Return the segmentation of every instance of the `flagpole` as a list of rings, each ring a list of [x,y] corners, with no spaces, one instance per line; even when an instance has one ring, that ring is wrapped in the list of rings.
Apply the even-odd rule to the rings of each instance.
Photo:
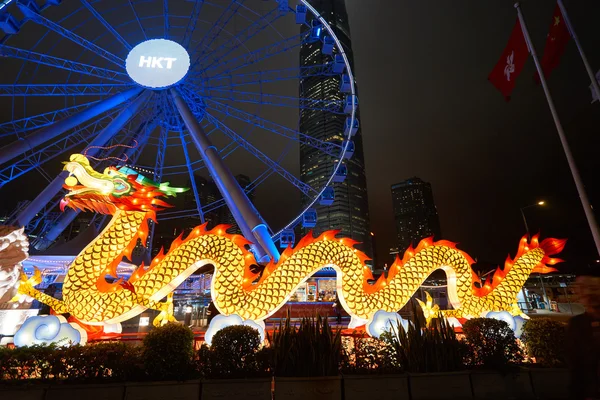
[[[577,47],[591,82],[598,99],[600,100],[600,87],[587,58],[576,33],[573,27],[569,18],[565,7],[562,0],[558,0],[558,4],[560,8],[563,17],[570,34],[574,41]]]
[[[548,86],[539,60],[527,28],[522,11],[518,2],[514,6],[517,11],[520,24],[528,47],[536,66],[543,89],[564,151],[586,216],[595,244],[598,253],[600,256],[600,235],[597,223],[591,206],[573,156],[567,140]]]

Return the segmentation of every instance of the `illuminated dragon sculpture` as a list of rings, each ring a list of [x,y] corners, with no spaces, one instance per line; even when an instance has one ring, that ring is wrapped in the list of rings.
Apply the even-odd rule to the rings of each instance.
[[[69,192],[62,202],[62,206],[114,215],[104,231],[76,257],[64,281],[62,302],[35,290],[30,280],[22,282],[19,291],[49,305],[58,313],[69,313],[83,323],[91,325],[111,324],[127,320],[148,308],[162,311],[154,323],[172,319],[172,291],[198,269],[207,263],[216,266],[211,287],[214,303],[223,315],[237,315],[246,320],[262,321],[284,305],[300,284],[321,268],[329,266],[336,270],[339,297],[345,309],[357,321],[369,321],[378,310],[396,312],[406,304],[428,276],[437,269],[443,269],[448,277],[448,294],[454,309],[442,312],[447,316],[462,318],[477,317],[488,311],[508,311],[515,316],[522,313],[516,305],[516,297],[531,272],[552,272],[551,266],[561,260],[549,258],[563,249],[565,241],[550,238],[538,243],[537,235],[529,242],[523,237],[516,256],[495,273],[492,281],[483,284],[471,269],[472,259],[450,242],[425,239],[394,262],[386,277],[382,276],[373,284],[368,283],[374,278],[364,262],[367,256],[355,249],[353,240],[336,238],[336,231],[327,232],[316,238],[309,235],[301,240],[295,248],[286,249],[277,263],[268,264],[260,274],[253,273],[250,267],[257,262],[245,246],[249,243],[242,236],[227,234],[225,225],[207,231],[204,225],[194,229],[187,238],[177,237],[167,254],[160,252],[148,267],[140,266],[126,282],[117,278],[116,268],[123,256],[129,256],[138,239],[144,243],[148,232],[146,221],[154,218],[156,212],[169,206],[158,197],[170,196],[183,190],[152,182],[129,170],[110,168],[101,173],[93,171],[84,155],[73,155],[63,168],[71,173],[64,183]],[[114,277],[110,284],[106,277]]]

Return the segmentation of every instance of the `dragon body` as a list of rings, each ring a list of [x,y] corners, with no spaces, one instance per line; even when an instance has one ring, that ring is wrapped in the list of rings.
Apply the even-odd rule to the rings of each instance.
[[[337,270],[338,296],[347,312],[358,320],[369,321],[378,310],[396,312],[404,306],[433,271],[443,269],[448,277],[448,295],[454,309],[443,311],[444,315],[460,318],[477,317],[488,311],[510,311],[514,316],[521,313],[516,304],[516,297],[530,273],[552,271],[551,265],[559,261],[549,257],[562,250],[566,241],[549,239],[539,242],[537,236],[530,241],[522,238],[516,257],[507,260],[503,269],[498,269],[490,282],[483,283],[471,269],[472,259],[450,242],[425,239],[394,262],[387,274],[371,284],[372,274],[364,262],[367,256],[355,249],[353,240],[336,238],[337,231],[329,231],[314,239],[310,234],[295,247],[286,249],[278,262],[268,264],[260,274],[252,273],[251,266],[256,264],[253,254],[246,250],[247,241],[241,236],[226,234],[226,225],[207,230],[205,225],[196,228],[184,240],[181,236],[175,240],[166,254],[161,251],[148,267],[141,265],[126,282],[116,276],[116,268],[123,256],[129,256],[138,239],[145,242],[148,233],[147,220],[154,218],[154,213],[169,206],[158,197],[170,196],[182,190],[153,182],[124,170],[108,169],[102,173],[94,172],[85,156],[73,155],[65,167],[71,174],[64,185],[69,191],[61,205],[114,215],[104,231],[76,257],[64,281],[63,300],[59,301],[36,290],[31,280],[24,281],[18,290],[49,305],[58,313],[69,313],[83,323],[93,325],[122,322],[150,308],[162,311],[154,323],[172,319],[172,292],[195,271],[208,263],[215,267],[211,290],[214,303],[221,313],[227,315],[237,314],[244,319],[257,321],[264,320],[284,305],[297,288],[319,269],[329,266]]]

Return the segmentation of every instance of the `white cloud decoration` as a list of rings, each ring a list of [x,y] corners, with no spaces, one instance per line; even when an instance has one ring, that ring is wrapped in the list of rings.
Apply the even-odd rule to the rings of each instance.
[[[494,312],[492,311],[487,313],[486,318],[493,318],[499,320],[506,321],[510,328],[514,333],[516,338],[520,338],[522,334],[523,327],[525,320],[522,316],[514,316],[509,313],[510,312],[504,311]]]
[[[490,318],[495,319],[506,322],[509,325],[510,329],[514,331],[516,327],[516,323],[513,316],[508,312],[506,311],[502,311],[494,312],[496,311],[491,311],[486,314],[486,318]]]
[[[367,333],[372,337],[379,338],[382,333],[389,331],[393,328],[396,331],[398,324],[402,325],[405,330],[408,330],[409,321],[404,319],[398,314],[394,312],[387,312],[382,310],[378,310],[373,316],[370,322],[366,326]]]
[[[263,342],[265,338],[265,326],[263,321],[258,322],[250,320],[244,320],[239,316],[235,314],[227,316],[223,315],[218,315],[213,318],[205,334],[205,343],[211,346],[212,339],[216,333],[220,330],[229,326],[240,325],[252,327],[258,331],[260,336],[260,341]]]
[[[515,327],[514,331],[515,335],[516,338],[520,338],[523,332],[523,326],[526,320],[522,317],[520,316],[516,316],[514,317],[515,323]]]
[[[78,325],[74,323],[68,323],[63,316],[46,315],[42,316],[34,316],[27,319],[15,334],[13,340],[16,347],[46,344],[55,344],[59,346],[68,346],[78,344],[84,345],[87,341],[87,332]]]

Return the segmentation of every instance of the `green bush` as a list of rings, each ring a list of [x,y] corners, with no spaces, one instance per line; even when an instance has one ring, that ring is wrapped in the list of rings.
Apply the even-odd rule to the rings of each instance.
[[[78,382],[90,382],[102,380],[118,381],[137,380],[141,378],[141,349],[122,343],[110,342],[84,346],[58,347],[54,345],[44,346],[39,345],[27,347],[12,348],[0,347],[0,380],[5,381],[23,381],[27,379],[32,379],[44,381],[57,380],[64,380]]]
[[[547,318],[537,318],[526,321],[524,325],[522,339],[525,344],[528,355],[535,358],[536,362],[542,365],[551,367],[560,366],[565,364],[565,356],[566,328],[567,324]]]
[[[236,325],[227,327],[218,331],[214,336],[210,347],[203,345],[199,353],[200,371],[204,377],[213,378],[247,378],[268,375],[268,360],[265,354],[267,350],[261,348],[260,333],[252,327]]]
[[[505,368],[511,364],[522,362],[523,355],[512,330],[506,322],[490,318],[474,318],[465,322],[463,326],[463,331],[468,349],[466,360],[469,365],[497,369]]]
[[[150,331],[143,341],[144,348],[143,355],[144,366],[149,378],[156,380],[183,380],[193,378],[196,374],[193,361],[194,352],[193,347],[194,334],[189,328],[177,323],[169,323],[165,325]]]
[[[326,319],[319,316],[315,318],[303,318],[298,329],[290,323],[289,316],[280,324],[279,328],[274,331],[273,336],[268,338],[271,351],[272,368],[276,376],[300,377],[323,376],[334,376],[339,373],[341,358],[341,330],[333,332]]]
[[[390,345],[394,352],[394,358],[398,368],[404,371],[421,373],[434,372],[444,372],[464,369],[463,360],[466,352],[465,345],[457,339],[454,329],[448,323],[446,319],[440,318],[434,319],[428,328],[422,309],[413,303],[412,307],[414,319],[406,331],[400,323],[390,332],[382,335],[382,340]]]

